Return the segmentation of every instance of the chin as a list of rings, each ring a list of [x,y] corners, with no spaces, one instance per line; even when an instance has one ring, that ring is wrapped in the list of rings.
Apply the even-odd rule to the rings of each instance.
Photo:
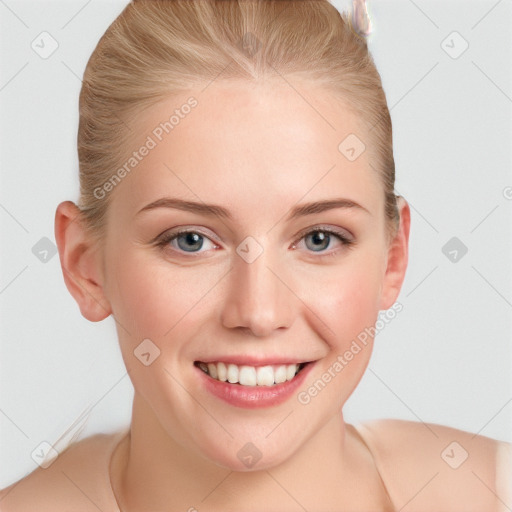
[[[272,439],[266,439],[265,435],[253,433],[248,428],[243,435],[239,435],[220,446],[218,439],[209,439],[195,444],[195,449],[200,455],[216,465],[231,471],[242,472],[254,472],[271,469],[280,465],[287,461],[300,446],[302,441],[291,436],[288,429],[286,435]],[[254,439],[245,441],[242,439]]]
[[[217,449],[208,455],[208,459],[216,465],[234,472],[255,472],[267,470],[277,467],[288,460],[289,455],[283,453],[282,449],[270,452],[264,448],[259,448],[254,444],[249,442],[234,451],[230,449],[222,453]]]

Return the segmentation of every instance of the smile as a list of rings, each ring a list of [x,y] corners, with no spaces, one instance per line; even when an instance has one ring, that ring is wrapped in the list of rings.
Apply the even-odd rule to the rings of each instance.
[[[304,384],[306,378],[316,365],[317,361],[302,362],[295,360],[260,360],[246,356],[233,356],[225,360],[195,361],[194,365],[198,379],[204,391],[232,406],[244,408],[256,408],[277,406],[291,399]]]
[[[293,380],[307,363],[280,365],[251,366],[247,365],[238,365],[230,363],[218,362],[214,362],[206,363],[198,361],[194,364],[213,379],[222,382],[244,386],[265,386],[269,387]]]

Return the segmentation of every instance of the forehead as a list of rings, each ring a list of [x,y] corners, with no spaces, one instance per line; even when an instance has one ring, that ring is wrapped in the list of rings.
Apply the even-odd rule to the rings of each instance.
[[[127,156],[145,145],[150,148],[135,166],[115,195],[123,195],[122,205],[128,212],[166,195],[236,206],[237,201],[261,208],[263,199],[292,204],[302,198],[309,201],[343,195],[367,203],[369,210],[382,194],[378,178],[369,165],[368,138],[358,118],[345,102],[320,87],[297,82],[292,85],[282,80],[258,83],[215,81],[202,89],[192,89],[185,93],[167,98],[143,112],[134,123],[138,141],[130,146]]]

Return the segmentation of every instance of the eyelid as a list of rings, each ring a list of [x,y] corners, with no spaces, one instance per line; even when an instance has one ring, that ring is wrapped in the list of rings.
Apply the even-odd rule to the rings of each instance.
[[[355,242],[355,237],[349,231],[343,228],[333,226],[326,224],[319,224],[303,229],[305,230],[300,231],[296,237],[294,244],[301,240],[305,235],[318,231],[322,232],[323,231],[332,234],[336,235],[350,242]]]
[[[173,238],[178,236],[181,234],[191,232],[199,234],[219,244],[221,243],[220,239],[212,232],[206,232],[201,228],[197,227],[193,225],[186,225],[182,226],[177,226],[173,228],[166,230],[158,235],[150,242],[151,244],[158,243],[164,239]]]

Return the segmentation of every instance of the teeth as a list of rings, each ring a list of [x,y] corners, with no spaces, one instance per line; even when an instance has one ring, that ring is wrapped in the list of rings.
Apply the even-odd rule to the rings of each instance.
[[[207,364],[200,362],[198,364],[199,368],[213,378],[220,381],[247,386],[271,386],[292,380],[301,368],[303,366],[298,364],[253,367],[245,365],[240,367],[234,364],[228,364],[221,362]]]
[[[262,386],[262,385],[266,386],[270,386],[274,385],[274,372],[272,366],[264,366],[258,368],[256,372],[257,374],[257,385]]]
[[[220,381],[224,381],[223,382],[227,381],[227,369],[225,364],[221,362],[220,362],[216,364],[217,372],[217,377],[212,378],[216,378]],[[214,362],[212,364],[215,366]]]
[[[227,369],[227,378],[228,382],[232,383],[238,383],[239,375],[239,370],[237,365],[232,364],[228,364]]]
[[[275,372],[274,373],[274,380],[276,384],[285,382],[286,381],[287,373],[287,367],[285,366],[279,366]]]
[[[207,365],[209,375],[216,379],[218,378],[218,374],[216,365],[212,363],[209,363],[208,366]]]
[[[288,365],[286,368],[286,380],[291,380],[295,375],[297,370],[296,365]]]
[[[246,386],[255,386],[257,383],[256,368],[249,366],[241,366],[239,372],[239,383]]]

